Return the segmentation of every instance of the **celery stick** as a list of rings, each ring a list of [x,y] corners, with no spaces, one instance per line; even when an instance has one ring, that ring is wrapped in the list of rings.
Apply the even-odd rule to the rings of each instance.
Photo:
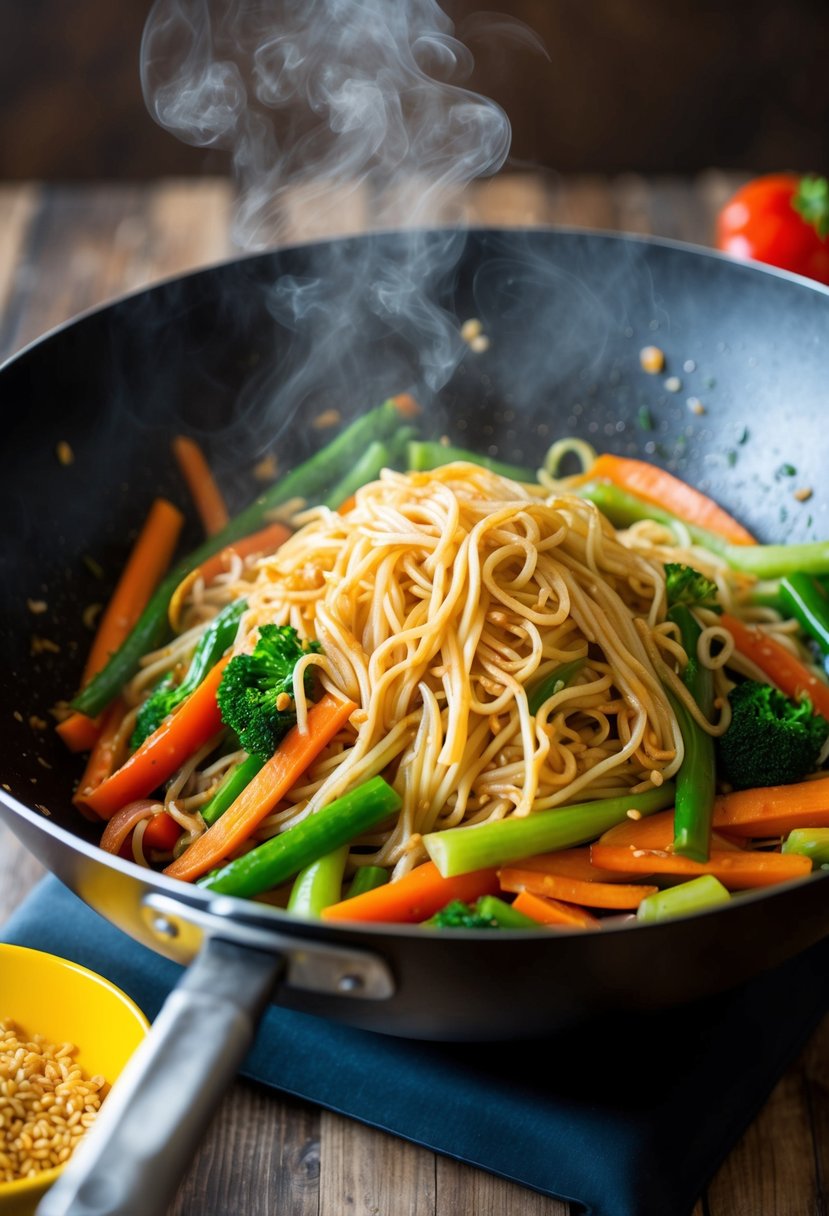
[[[343,877],[350,846],[344,845],[338,849],[321,857],[299,872],[294,882],[287,906],[287,910],[291,915],[308,918],[319,918],[323,909],[341,900]]]
[[[829,865],[829,828],[805,828],[792,830],[782,845],[782,852],[802,854],[810,858],[814,868]]]
[[[618,527],[627,527],[640,520],[650,519],[673,528],[677,523],[682,524],[694,543],[722,557],[733,569],[752,574],[761,579],[770,579],[798,574],[829,574],[829,541],[808,542],[789,545],[739,545],[731,543],[721,536],[679,518],[662,508],[608,483],[597,481],[586,483],[573,489],[574,493],[595,503],[611,522]]]
[[[703,875],[689,881],[645,897],[640,904],[637,913],[637,920],[648,923],[691,914],[729,902],[731,897],[721,882],[712,875]]]
[[[645,816],[674,805],[675,787],[667,781],[662,786],[644,792],[536,812],[527,816],[431,833],[424,836],[423,843],[442,876],[449,877],[479,869],[496,866],[544,852],[553,851],[589,842],[624,820],[630,808]]]
[[[341,847],[399,809],[401,805],[400,796],[379,776],[373,778],[276,836],[203,878],[198,885],[219,893],[249,898],[277,886],[320,857]]]
[[[352,898],[357,895],[365,893],[385,884],[389,881],[389,873],[385,868],[378,866],[363,866],[358,868],[347,891],[345,898]]]

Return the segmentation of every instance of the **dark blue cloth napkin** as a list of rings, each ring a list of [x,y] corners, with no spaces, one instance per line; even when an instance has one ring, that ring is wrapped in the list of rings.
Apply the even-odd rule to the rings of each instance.
[[[808,952],[732,992],[668,1013],[608,1019],[604,1025],[542,1041],[470,1045],[423,1043],[364,1032],[271,1006],[242,1071],[252,1079],[352,1117],[553,1196],[573,1201],[593,1216],[684,1216],[829,1006],[829,939]],[[56,953],[102,973],[125,990],[152,1019],[181,973],[180,968],[126,938],[52,877],[45,878],[2,930],[5,940]]]

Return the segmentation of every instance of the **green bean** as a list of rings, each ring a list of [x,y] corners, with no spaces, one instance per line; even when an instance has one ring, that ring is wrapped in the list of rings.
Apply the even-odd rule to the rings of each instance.
[[[679,723],[685,749],[684,757],[676,778],[676,793],[674,827],[675,836],[674,845],[675,852],[700,862],[708,861],[711,827],[715,794],[715,751],[713,739],[697,722],[680,699],[669,693],[669,698]],[[688,660],[683,675],[684,682],[704,716],[708,719],[713,709],[713,672],[698,661],[697,646],[702,630],[687,605],[675,605],[667,614],[680,628],[681,638]]]
[[[401,797],[378,775],[281,833],[208,875],[198,884],[216,892],[244,897],[251,897],[277,886],[322,856],[343,846],[400,808]]]
[[[408,468],[412,471],[429,471],[453,462],[462,461],[474,463],[511,480],[527,483],[536,481],[535,475],[531,470],[499,461],[494,458],[453,446],[431,441],[411,441],[408,445]]]
[[[73,709],[95,717],[109,704],[138,669],[142,656],[163,644],[170,632],[167,614],[170,598],[182,579],[205,560],[239,538],[251,534],[266,524],[269,511],[295,497],[311,499],[344,474],[370,443],[390,437],[400,428],[400,414],[393,400],[389,400],[357,419],[319,452],[282,478],[228,523],[224,529],[209,538],[179,562],[160,584],[146,606],[134,628],[106,665],[81,691],[71,703]]]

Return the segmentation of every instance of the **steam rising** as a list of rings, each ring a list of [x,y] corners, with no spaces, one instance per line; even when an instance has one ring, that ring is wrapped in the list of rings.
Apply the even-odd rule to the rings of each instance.
[[[495,173],[506,160],[511,136],[508,117],[497,104],[462,87],[474,64],[469,50],[454,36],[452,23],[433,0],[155,0],[142,45],[142,83],[149,110],[161,125],[189,144],[230,151],[239,193],[233,238],[245,249],[265,248],[297,236],[289,218],[301,209],[303,237],[348,231],[348,198],[367,200],[369,228],[406,228],[393,242],[355,242],[323,246],[316,263],[298,275],[283,273],[269,293],[267,310],[293,338],[286,356],[249,382],[236,411],[237,420],[274,438],[301,407],[327,400],[359,409],[390,393],[412,387],[427,399],[447,382],[466,349],[459,338],[457,318],[445,307],[465,241],[461,227],[445,227],[437,238],[424,227],[459,219],[463,187],[474,178]],[[501,42],[510,24],[520,42],[538,44],[526,26],[495,16],[493,25]],[[472,36],[484,36],[489,15],[473,21]],[[265,428],[260,417],[263,401],[269,402]]]
[[[433,0],[202,0],[157,0],[146,25],[142,49],[142,81],[147,105],[158,123],[189,144],[230,150],[241,193],[234,238],[245,248],[264,247],[283,237],[283,204],[287,194],[303,186],[303,202],[331,232],[332,186],[341,202],[344,191],[369,188],[374,227],[401,221],[420,225],[438,220],[449,193],[473,179],[497,172],[508,156],[510,123],[499,105],[460,86],[474,65],[470,51],[453,35],[453,25]],[[407,206],[400,207],[404,185]]]

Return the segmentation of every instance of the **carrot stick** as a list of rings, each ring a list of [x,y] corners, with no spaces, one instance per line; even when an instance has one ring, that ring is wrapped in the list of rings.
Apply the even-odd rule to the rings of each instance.
[[[606,453],[598,456],[592,467],[574,483],[602,479],[667,510],[685,521],[716,533],[739,545],[751,545],[756,543],[755,538],[740,524],[713,500],[657,466],[641,461]]]
[[[326,694],[308,710],[306,733],[300,733],[296,726],[286,735],[275,752],[218,820],[165,869],[164,874],[187,881],[192,881],[209,871],[231,854],[275,807],[342,727],[357,707],[355,703]]]
[[[158,498],[153,503],[109,602],[101,617],[81,678],[81,688],[105,667],[110,657],[120,646],[137,621],[157,584],[169,565],[184,521],[181,512],[165,499]],[[71,751],[87,750],[93,746],[100,729],[98,721],[76,711],[57,726],[57,732]]]
[[[632,871],[642,874],[660,874],[692,877],[704,874],[712,874],[728,888],[734,890],[761,887],[799,878],[811,873],[812,867],[810,859],[799,855],[752,851],[730,851],[711,850],[708,862],[697,862],[685,857],[660,850],[648,850],[627,846],[618,846],[595,844],[591,850],[595,863],[603,868]]]
[[[713,821],[715,827],[739,837],[771,837],[788,834],[791,830],[801,827],[829,827],[829,776],[813,780],[787,785],[737,791],[717,797],[715,801]]]
[[[127,707],[121,698],[117,698],[100,716],[100,731],[90,754],[73,801],[82,811],[86,809],[85,796],[100,786],[113,772],[116,760],[116,746]]]
[[[143,847],[165,852],[171,850],[182,834],[182,828],[172,816],[166,811],[160,811],[151,818],[146,827],[142,841]]]
[[[512,907],[541,924],[552,924],[574,928],[598,928],[601,922],[585,909],[540,896],[525,889],[520,892],[512,903]]]
[[[496,869],[483,869],[444,879],[432,861],[421,864],[399,880],[329,906],[322,911],[323,920],[401,923],[417,923],[427,919],[453,900],[470,902],[484,895],[495,895],[500,891]]]
[[[228,524],[229,517],[226,505],[202,450],[194,440],[185,436],[175,436],[171,443],[172,451],[192,498],[207,536],[213,536]]]
[[[811,672],[788,650],[773,637],[756,626],[748,625],[733,616],[723,613],[719,621],[732,635],[737,650],[756,665],[784,694],[795,700],[807,696],[816,712],[829,719],[829,687],[821,679]]]
[[[232,656],[228,654],[214,666],[202,682],[181,705],[177,712],[163,722],[140,746],[119,769],[92,791],[76,795],[100,817],[108,819],[120,808],[133,801],[146,797],[172,775],[179,766],[221,729],[222,725],[216,694],[224,669]]]
[[[260,554],[266,554],[278,549],[291,534],[291,530],[285,525],[277,521],[254,533],[236,540],[197,566],[180,582],[170,598],[168,614],[172,628],[178,632],[182,605],[193,584],[200,578],[206,586],[221,574],[227,573],[235,557],[244,558]]]
[[[57,725],[56,730],[61,739],[68,749],[75,753],[92,750],[100,734],[100,719],[93,719],[82,713],[75,711]]]
[[[657,891],[657,886],[641,885],[631,885],[619,882],[587,881],[519,867],[511,867],[500,870],[500,882],[502,891],[519,892],[526,889],[534,894],[541,895],[573,904],[585,905],[589,907],[621,910],[638,908],[643,899]]]
[[[542,853],[516,861],[513,868],[551,874],[585,882],[603,881],[608,882],[625,881],[625,876],[613,871],[604,871],[592,864],[590,857],[590,846],[584,846]]]
[[[636,848],[672,851],[675,833],[674,824],[674,811],[672,809],[638,820],[629,819],[605,832],[599,839],[601,845],[630,845]],[[731,851],[744,847],[717,833],[712,833],[711,845],[719,850]],[[522,866],[529,863],[521,862]]]

